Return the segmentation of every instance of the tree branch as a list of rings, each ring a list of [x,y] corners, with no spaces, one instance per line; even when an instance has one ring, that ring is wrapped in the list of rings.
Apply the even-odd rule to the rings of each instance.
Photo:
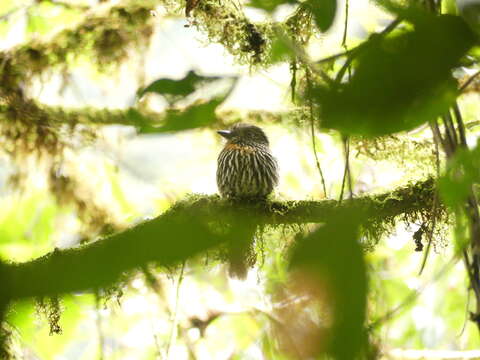
[[[24,109],[29,108],[22,112],[22,120],[28,122],[32,125],[37,122],[40,115],[45,123],[50,127],[58,128],[67,125],[70,129],[74,129],[76,125],[118,125],[131,126],[135,127],[139,125],[133,117],[129,116],[129,110],[111,109],[106,108],[102,109],[90,107],[78,108],[67,108],[42,104],[30,99],[23,98],[13,104],[9,103],[4,105],[0,104],[0,119],[4,116],[11,118],[14,113],[18,112],[18,108]],[[297,109],[292,111],[275,113],[266,111],[256,110],[249,111],[241,115],[242,121],[263,124],[273,124],[290,122],[300,123],[305,118],[306,114],[302,109]],[[217,129],[223,129],[230,126],[239,119],[239,112],[231,110],[225,110],[217,113],[217,121],[212,125]],[[164,122],[168,114],[164,112],[159,112],[141,109],[139,112],[141,116],[149,120],[149,125],[156,126],[161,126]],[[29,115],[27,118],[25,112]]]
[[[179,202],[163,215],[135,226],[126,231],[81,247],[62,250],[57,249],[43,257],[28,262],[15,264],[0,264],[0,281],[2,288],[0,299],[3,303],[20,298],[40,296],[53,296],[65,293],[80,291],[90,291],[116,282],[121,275],[151,262],[166,266],[175,264],[223,242],[228,241],[222,227],[242,223],[241,218],[255,219],[260,224],[324,223],[347,208],[360,212],[366,221],[388,220],[400,215],[406,215],[431,209],[434,193],[434,184],[432,178],[428,180],[397,189],[388,193],[345,200],[340,204],[336,200],[271,202],[251,204],[240,204],[222,199],[218,196],[202,196],[196,195]]]
[[[155,1],[143,1],[141,5],[134,1],[130,1],[125,4],[108,8],[102,6],[100,11],[95,13],[87,12],[83,20],[77,26],[61,31],[48,41],[41,41],[35,40],[11,50],[0,52],[0,88],[7,91],[18,87],[21,82],[29,79],[34,75],[39,75],[49,68],[61,65],[66,65],[72,56],[82,55],[87,51],[92,51],[95,60],[100,66],[126,58],[128,45],[141,42],[152,34],[152,25],[150,19],[150,11],[155,10]]]

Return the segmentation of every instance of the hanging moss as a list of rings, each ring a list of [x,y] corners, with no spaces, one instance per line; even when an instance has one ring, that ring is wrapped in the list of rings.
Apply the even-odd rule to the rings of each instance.
[[[29,43],[13,49],[0,53],[0,73],[1,78],[0,87],[7,93],[19,85],[20,81],[25,82],[35,76],[41,75],[45,70],[57,66],[65,66],[80,55],[90,56],[101,68],[113,63],[117,64],[127,57],[127,51],[130,46],[138,46],[147,43],[153,31],[150,13],[155,8],[155,1],[144,1],[140,4],[133,1],[125,5],[113,7],[105,14],[85,16],[85,20],[73,28],[61,31],[49,41],[34,40]]]
[[[36,303],[37,307],[37,313],[40,315],[45,317],[49,324],[50,329],[49,331],[50,335],[58,334],[56,335],[62,334],[62,329],[60,325],[60,320],[62,311],[61,307],[60,298],[55,296],[48,298],[38,298]]]

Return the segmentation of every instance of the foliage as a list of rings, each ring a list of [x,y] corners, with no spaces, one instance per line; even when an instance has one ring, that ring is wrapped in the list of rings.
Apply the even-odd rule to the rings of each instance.
[[[208,357],[288,359],[292,358],[375,359],[393,347],[472,349],[480,326],[480,282],[478,250],[480,246],[480,219],[478,195],[480,149],[476,119],[478,97],[478,27],[473,6],[462,7],[454,1],[375,1],[375,10],[390,23],[371,31],[350,16],[350,3],[333,0],[252,0],[245,6],[257,9],[256,19],[246,7],[230,0],[189,0],[184,4],[172,0],[89,5],[79,2],[42,0],[27,5],[9,2],[0,14],[0,36],[10,33],[10,19],[25,11],[25,41],[0,52],[0,136],[2,140],[0,178],[4,208],[0,222],[0,283],[0,357],[52,358],[62,354],[67,358],[119,357],[148,358],[187,358]],[[280,196],[266,201],[237,202],[214,195],[186,194],[191,189],[159,187],[161,195],[143,197],[131,189],[148,188],[123,177],[129,166],[119,155],[128,141],[122,130],[137,140],[154,139],[196,152],[219,145],[203,136],[203,129],[221,129],[239,121],[253,122],[288,135],[277,142],[298,173],[285,174]],[[149,47],[153,48],[160,28],[172,18],[183,17],[183,9],[188,22],[182,30],[205,35],[205,42],[220,44],[242,70],[233,75],[205,73],[195,66],[182,75],[144,75]],[[230,110],[228,104],[247,75],[284,67],[290,70],[288,111]],[[85,107],[69,108],[67,95],[76,69],[87,67],[98,85],[105,79],[131,75],[128,92],[136,97],[121,109]],[[257,281],[242,282],[226,277],[223,264],[233,265],[232,248],[238,257],[247,256]],[[143,149],[136,161],[151,166],[147,157],[158,157],[174,183],[182,164],[168,150],[159,153]],[[59,106],[43,103],[36,95],[39,85],[47,87],[60,78]],[[139,329],[142,344],[129,347],[123,336]],[[201,183],[201,176],[192,160],[188,162],[190,182]],[[328,49],[328,35],[337,32],[340,24],[343,41]],[[471,314],[464,335],[454,338],[466,317],[464,308]],[[302,200],[290,200],[287,190],[308,196]],[[118,153],[104,151],[105,144],[117,142]],[[239,247],[238,236],[256,233]],[[368,35],[353,32],[352,21]],[[474,294],[469,305],[465,292]],[[337,163],[343,151],[344,164]],[[239,301],[256,298],[246,305]]]

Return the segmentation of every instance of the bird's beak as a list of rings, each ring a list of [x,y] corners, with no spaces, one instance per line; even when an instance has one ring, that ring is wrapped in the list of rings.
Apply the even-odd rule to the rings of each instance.
[[[229,130],[221,130],[217,131],[218,134],[227,139],[230,139],[232,135],[232,132]]]

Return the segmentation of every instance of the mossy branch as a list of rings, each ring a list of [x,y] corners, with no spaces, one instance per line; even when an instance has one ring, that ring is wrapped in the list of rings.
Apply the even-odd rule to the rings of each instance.
[[[9,120],[20,120],[33,126],[38,124],[39,121],[55,129],[66,126],[70,129],[74,130],[76,125],[98,126],[109,125],[120,125],[138,127],[135,118],[129,115],[129,110],[102,109],[90,107],[72,109],[56,106],[51,106],[39,103],[33,100],[24,98],[18,98],[18,101],[10,101],[11,95],[4,105],[0,104],[0,119],[5,116]],[[217,114],[217,120],[211,126],[215,128],[225,128],[230,126],[241,118],[242,121],[260,124],[289,124],[298,125],[302,123],[305,119],[303,110],[300,108],[295,110],[286,112],[271,112],[256,110],[241,113],[231,110],[222,111]],[[167,112],[159,112],[142,109],[139,112],[143,118],[149,120],[149,125],[154,126],[160,126],[164,124],[168,114]]]
[[[240,204],[222,199],[218,196],[207,196],[195,195],[177,203],[163,215],[135,226],[129,230],[77,248],[53,251],[45,256],[28,262],[15,264],[4,264],[0,266],[0,281],[2,285],[1,300],[6,301],[35,296],[51,296],[78,291],[89,291],[112,284],[123,274],[151,262],[166,266],[174,264],[228,240],[221,227],[231,223],[241,224],[243,218],[254,219],[260,224],[324,223],[345,209],[353,209],[363,215],[365,222],[405,215],[421,211],[428,211],[431,207],[434,191],[434,181],[430,179],[423,182],[409,185],[384,194],[354,198],[340,203],[334,200],[270,202],[250,204]]]
[[[127,3],[109,8],[101,7],[98,13],[88,13],[82,21],[74,27],[63,30],[47,41],[34,40],[21,46],[0,53],[0,88],[7,92],[18,87],[20,83],[53,67],[62,65],[66,66],[74,57],[91,53],[98,65],[103,65],[118,62],[127,57],[128,45],[138,44],[148,39],[152,33],[152,21],[150,21],[150,12],[155,9],[155,1],[142,1],[140,6],[135,0]]]
[[[67,125],[72,127],[78,124],[87,125],[122,125],[135,127],[140,124],[137,124],[134,117],[129,116],[129,110],[119,110],[88,108],[72,109],[64,109],[66,108],[39,105],[48,119],[51,125]],[[301,123],[304,119],[304,115],[302,109],[285,112],[270,112],[258,110],[253,110],[240,114],[236,111],[220,111],[217,115],[217,120],[212,124],[214,128],[222,128],[229,127],[240,119],[245,122],[250,122],[260,124],[286,124],[291,123],[297,125]],[[147,110],[139,110],[140,114],[145,118],[149,120],[149,125],[156,126],[160,126],[164,124],[168,114],[167,112],[159,112]],[[0,114],[2,111],[2,107],[0,107]]]

